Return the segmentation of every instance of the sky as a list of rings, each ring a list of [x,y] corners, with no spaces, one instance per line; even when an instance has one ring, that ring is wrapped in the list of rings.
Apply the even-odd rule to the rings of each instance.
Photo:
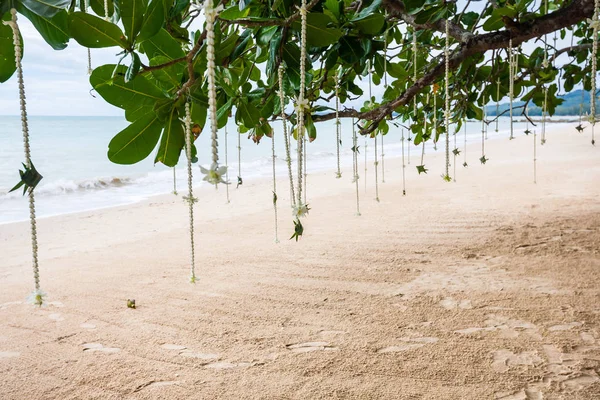
[[[27,97],[27,110],[30,115],[107,116],[123,116],[123,110],[106,103],[99,95],[92,93],[87,72],[87,50],[72,39],[66,49],[56,52],[45,42],[26,18],[20,15],[18,21],[25,44],[23,63],[25,86]],[[16,115],[20,114],[19,107],[16,73],[10,80],[0,85],[0,115]],[[117,62],[117,48],[91,49],[92,67]],[[383,87],[373,87],[373,96],[380,97],[383,93]],[[358,83],[363,89],[365,94],[369,93],[366,79]],[[468,9],[476,11],[482,7],[476,3]],[[203,21],[195,21],[194,25],[199,25]],[[460,9],[463,1],[459,1],[458,9]],[[524,50],[528,51],[527,44]]]

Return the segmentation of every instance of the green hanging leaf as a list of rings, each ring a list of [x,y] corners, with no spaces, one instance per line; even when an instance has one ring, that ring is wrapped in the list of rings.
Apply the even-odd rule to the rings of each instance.
[[[182,78],[185,67],[185,62],[180,62],[182,63],[177,63],[164,68],[157,69],[151,71],[152,76],[161,83],[161,87],[162,87],[168,90],[180,86]],[[158,56],[150,59],[150,66],[164,64],[170,61],[169,59],[163,56]]]
[[[219,14],[219,19],[224,20],[228,20],[230,21],[239,19],[247,17],[251,9],[247,8],[246,8],[242,10],[236,5],[232,5],[224,10]]]
[[[127,83],[131,81],[132,79],[136,77],[141,67],[141,62],[139,57],[137,53],[133,52],[132,51],[131,56],[132,60],[130,65],[126,72],[124,81]]]
[[[385,23],[385,18],[382,14],[374,13],[361,18],[350,20],[356,28],[363,33],[369,35],[375,35],[380,33]]]
[[[66,10],[60,10],[51,17],[41,16],[35,13],[18,3],[16,9],[28,19],[29,19],[36,29],[48,44],[55,50],[61,50],[67,47],[67,44],[69,40],[68,16]]]
[[[167,166],[174,167],[178,162],[181,154],[181,150],[185,147],[185,133],[183,125],[179,119],[176,108],[173,107],[168,117],[163,131],[159,148],[155,159],[155,163],[160,162]]]
[[[71,37],[84,47],[93,48],[100,48],[118,46],[124,48],[129,47],[120,28],[118,26],[93,15],[81,12],[76,12],[69,15]]]
[[[90,0],[89,4],[92,9],[96,15],[101,17],[103,18],[105,17],[104,0]],[[111,17],[113,16],[115,9],[114,5],[113,0],[107,0],[108,10],[108,16]]]
[[[140,118],[116,135],[109,144],[108,157],[112,162],[119,164],[134,164],[146,158],[152,151],[155,148],[163,128],[163,122],[160,121],[153,111]]]
[[[127,69],[123,66],[116,67],[110,64],[96,68],[90,77],[90,82],[93,87],[107,102],[120,108],[127,109],[132,108],[136,109],[142,105],[148,105],[152,106],[157,101],[165,98],[161,90],[148,81],[144,76],[140,75],[128,82],[123,81]],[[115,74],[113,78],[113,71]]]
[[[260,116],[258,109],[246,100],[242,98],[237,105],[237,109],[235,117],[236,123],[242,124],[248,128],[253,128],[259,124]]]
[[[137,42],[140,43],[152,37],[158,33],[163,26],[167,9],[167,5],[166,0],[152,0],[148,7],[147,11],[146,11],[141,29],[137,37]]]
[[[175,39],[164,29],[160,29],[158,33],[145,41],[141,45],[141,49],[148,58],[153,58],[157,56],[162,56],[170,60],[181,58],[185,56],[185,54],[181,47],[180,43]]]
[[[20,3],[35,14],[46,19],[51,19],[57,14],[61,11],[65,11],[69,6],[71,4],[71,0],[20,0]]]
[[[338,42],[338,41],[343,35],[342,30],[328,27],[328,25],[333,22],[330,17],[324,14],[312,12],[307,15],[306,38],[308,46],[319,47],[325,47]],[[295,21],[292,26],[295,29],[299,31],[301,27],[300,21]]]
[[[121,19],[127,36],[130,42],[133,43],[142,26],[144,19],[144,13],[147,7],[147,0],[128,0],[119,2],[119,7],[121,15]]]
[[[12,76],[16,70],[15,57],[15,50],[13,42],[13,32],[11,27],[3,24],[0,20],[0,83],[7,81]],[[10,20],[10,13],[7,13],[2,20]]]

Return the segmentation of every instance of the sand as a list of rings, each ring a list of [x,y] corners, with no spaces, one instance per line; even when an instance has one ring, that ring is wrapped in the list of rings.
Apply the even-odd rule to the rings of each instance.
[[[533,184],[532,137],[488,139],[487,165],[478,163],[480,143],[468,147],[468,169],[459,160],[455,183],[442,182],[443,151],[425,156],[429,174],[416,176],[417,154],[407,167],[407,196],[402,196],[401,161],[386,158],[385,182],[379,185],[381,203],[375,202],[373,166],[369,166],[367,195],[361,182],[361,217],[355,215],[355,198],[349,170],[338,180],[333,171],[311,174],[307,191],[311,212],[305,221],[305,236],[297,243],[288,239],[293,230],[285,175],[279,182],[279,245],[274,240],[270,182],[246,182],[239,190],[232,189],[232,204],[226,204],[224,190],[200,189],[196,218],[198,283],[189,284],[188,212],[180,197],[163,195],[134,205],[41,219],[39,225],[42,286],[48,294],[48,307],[36,308],[23,302],[32,289],[28,226],[23,223],[0,225],[0,399],[492,399],[600,399],[600,149],[590,146],[589,133],[577,134],[573,125],[550,126],[546,146],[539,147],[538,184]],[[136,299],[137,310],[125,306],[130,298]]]

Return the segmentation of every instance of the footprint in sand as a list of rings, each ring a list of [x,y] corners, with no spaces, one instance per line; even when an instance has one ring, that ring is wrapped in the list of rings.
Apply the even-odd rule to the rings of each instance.
[[[339,349],[336,347],[331,345],[327,342],[303,342],[305,343],[292,344],[286,345],[286,348],[292,352],[297,353],[302,353],[318,351],[336,351]]]
[[[0,359],[3,359],[16,358],[20,357],[20,352],[8,351],[0,351]]]
[[[64,317],[59,313],[54,313],[47,316],[52,320],[53,320],[57,322],[62,321],[64,321]]]
[[[510,339],[518,337],[522,333],[527,335],[536,340],[541,340],[542,337],[537,326],[531,323],[524,321],[511,319],[507,317],[490,314],[485,322],[484,320],[485,327],[474,327],[457,330],[454,333],[465,334],[467,335],[479,332],[487,332],[485,331],[493,332],[498,331],[501,338],[506,338]]]
[[[450,297],[451,298],[446,298],[442,300],[441,300],[439,304],[444,308],[448,310],[451,310],[459,308],[462,309],[472,309],[473,307],[471,303],[471,300],[464,300],[458,301]]]
[[[85,343],[87,344],[83,344],[83,351],[86,352],[96,352],[111,353],[115,353],[120,352],[121,349],[119,348],[104,347],[102,344],[98,343]]]
[[[555,325],[548,328],[548,331],[552,332],[561,331],[567,331],[572,329],[583,325],[583,323],[579,322],[573,322],[559,325]]]
[[[540,364],[544,361],[539,357],[535,351],[524,352],[516,354],[509,350],[506,349],[503,349],[492,352],[493,357],[492,368],[497,372],[503,373],[508,371],[513,366],[535,366]]]
[[[511,393],[496,393],[496,400],[544,400],[543,392],[558,389],[559,392],[575,392],[580,391],[593,384],[600,382],[600,377],[594,369],[581,369],[587,357],[586,353],[593,350],[599,350],[600,346],[595,345],[596,339],[589,333],[585,332],[580,334],[581,339],[585,342],[586,346],[575,346],[573,353],[565,353],[553,345],[544,345],[543,347],[547,362],[543,376],[539,381],[528,384],[524,389]],[[533,352],[525,352],[515,356],[509,350],[501,350],[494,353],[494,363],[497,371],[502,372],[510,361],[501,363],[502,359],[522,361],[526,363],[537,362],[539,357]]]
[[[440,339],[433,337],[420,337],[410,338],[406,337],[399,340],[405,343],[393,346],[385,347],[376,351],[379,353],[390,353],[401,352],[415,349],[423,347],[429,344],[435,343]]]

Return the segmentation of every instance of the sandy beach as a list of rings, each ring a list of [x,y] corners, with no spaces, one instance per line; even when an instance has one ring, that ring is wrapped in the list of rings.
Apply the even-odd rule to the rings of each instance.
[[[231,204],[226,204],[224,188],[198,190],[196,212],[197,284],[189,284],[188,213],[181,196],[165,195],[133,205],[40,219],[39,224],[42,287],[48,294],[48,307],[36,308],[24,302],[33,287],[28,223],[0,224],[0,399],[490,399],[515,400],[600,399],[600,148],[590,146],[589,128],[579,135],[573,125],[550,125],[545,146],[538,146],[537,184],[533,183],[533,138],[520,135],[514,140],[490,137],[486,144],[487,165],[480,165],[481,143],[470,143],[467,153],[469,168],[462,168],[462,153],[457,161],[456,182],[443,183],[443,146],[434,154],[426,154],[427,175],[416,175],[417,150],[407,168],[407,196],[402,195],[402,162],[398,159],[385,158],[385,183],[379,183],[379,203],[375,201],[373,165],[368,165],[367,194],[360,179],[360,216],[356,216],[355,194],[349,169],[337,180],[333,170],[308,175],[309,216],[305,220],[305,234],[298,242],[288,240],[293,231],[286,176],[278,180],[280,244],[274,242],[271,181],[248,181],[240,188],[231,187]],[[126,308],[127,299],[136,299],[137,309]],[[363,159],[358,172],[364,178]]]

